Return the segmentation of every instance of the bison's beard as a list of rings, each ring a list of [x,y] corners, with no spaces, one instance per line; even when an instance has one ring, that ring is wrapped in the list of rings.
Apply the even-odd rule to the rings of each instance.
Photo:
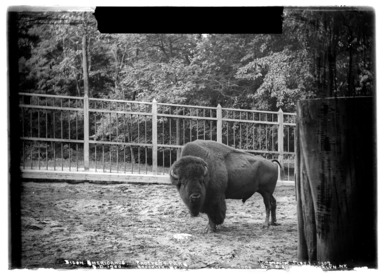
[[[192,217],[195,217],[199,215],[201,207],[201,203],[200,202],[198,203],[188,203],[187,206],[189,210]]]
[[[183,201],[188,208],[192,217],[194,217],[198,216],[202,208],[204,200],[204,195],[201,195],[201,196],[200,200],[193,202],[190,201],[189,196],[185,197],[181,195],[181,197]]]

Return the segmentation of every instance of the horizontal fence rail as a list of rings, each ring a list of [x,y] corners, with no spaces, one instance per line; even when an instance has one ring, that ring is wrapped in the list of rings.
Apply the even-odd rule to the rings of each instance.
[[[294,143],[295,113],[290,113],[250,110],[216,107],[191,106],[152,102],[144,102],[37,94],[20,93],[21,150],[21,166],[26,176],[31,176],[36,170],[46,177],[72,179],[120,179],[125,182],[130,180],[152,183],[158,182],[165,183],[169,182],[167,175],[170,167],[180,156],[182,145],[195,140],[214,140],[238,149],[254,154],[261,155],[268,159],[278,159],[283,166],[285,174],[281,181],[294,181]]]

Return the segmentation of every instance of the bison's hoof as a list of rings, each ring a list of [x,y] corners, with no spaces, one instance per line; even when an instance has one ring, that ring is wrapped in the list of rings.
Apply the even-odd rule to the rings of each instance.
[[[269,225],[275,226],[279,226],[280,224],[275,222],[271,222],[271,224]]]
[[[212,233],[216,232],[217,228],[216,226],[212,227],[209,225],[207,225],[203,231],[204,234]]]

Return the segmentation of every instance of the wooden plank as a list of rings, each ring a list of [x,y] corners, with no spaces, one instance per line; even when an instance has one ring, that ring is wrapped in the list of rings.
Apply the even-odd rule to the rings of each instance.
[[[271,111],[255,110],[243,109],[227,108],[223,108],[223,111],[239,111],[244,112],[257,113],[272,114],[276,114],[279,113],[275,111]]]
[[[150,102],[134,101],[121,100],[115,99],[105,99],[93,98],[89,98],[90,101],[94,101],[107,102],[115,102],[119,103],[136,104],[144,104],[150,106],[151,104]]]
[[[99,172],[84,172],[74,171],[70,172],[60,171],[33,170],[32,170],[22,170],[22,178],[27,179],[59,180],[66,181],[103,182],[114,183],[118,182],[123,183],[128,183],[165,184],[171,184],[170,180],[168,175],[152,175],[148,174],[144,175],[140,174],[126,174]]]
[[[218,118],[206,117],[196,116],[180,115],[166,114],[158,113],[158,117],[162,117],[177,118],[192,119],[201,120],[205,120],[216,121],[217,119]]]
[[[264,121],[258,121],[248,120],[236,119],[222,118],[222,121],[233,122],[238,122],[247,123],[258,124],[271,125],[275,125],[279,124],[278,122]]]
[[[124,114],[130,114],[144,116],[151,116],[152,114],[153,113],[143,112],[125,111],[117,110],[113,110],[97,109],[91,108],[93,109],[89,109],[89,112],[99,113],[103,113]]]
[[[207,109],[216,109],[213,107],[202,106],[186,105],[175,104],[163,103],[158,103],[159,107],[160,105],[163,106],[172,106],[181,107],[190,108]]]

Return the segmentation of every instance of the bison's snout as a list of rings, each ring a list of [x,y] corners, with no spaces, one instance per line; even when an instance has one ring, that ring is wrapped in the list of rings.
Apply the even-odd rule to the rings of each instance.
[[[190,202],[192,203],[196,202],[200,200],[201,195],[197,193],[194,193],[190,195]]]

